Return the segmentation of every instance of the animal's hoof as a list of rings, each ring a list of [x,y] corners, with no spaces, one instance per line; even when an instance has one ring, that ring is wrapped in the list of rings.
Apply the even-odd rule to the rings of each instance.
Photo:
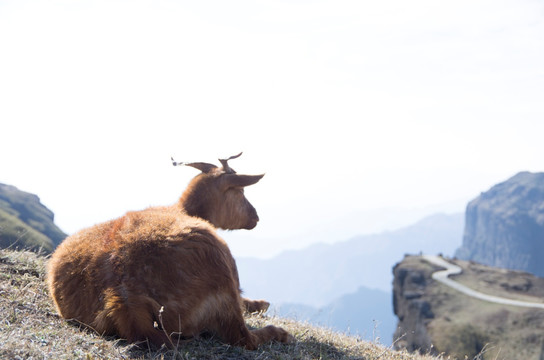
[[[269,309],[270,303],[266,301],[262,300],[258,300],[257,302],[256,300],[256,310],[254,311],[261,312],[265,312]]]
[[[288,333],[287,339],[283,342],[289,344],[294,343],[296,342],[296,338],[293,335],[289,334]]]
[[[252,300],[244,299],[244,304],[245,310],[249,313],[263,312],[263,313],[267,311],[270,305],[270,303],[264,300]]]
[[[274,327],[276,331],[276,340],[282,343],[291,344],[289,343],[294,343],[296,340],[294,336],[293,336],[288,332],[282,328],[278,327]]]

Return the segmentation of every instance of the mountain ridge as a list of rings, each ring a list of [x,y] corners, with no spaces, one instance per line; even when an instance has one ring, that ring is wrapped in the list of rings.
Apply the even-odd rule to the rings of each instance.
[[[463,226],[463,214],[437,214],[427,217],[408,227],[378,234],[356,236],[345,241],[332,244],[315,244],[303,249],[286,251],[271,259],[236,258],[242,287],[249,297],[265,297],[272,302],[287,303],[299,303],[319,307],[325,306],[336,299],[338,295],[354,292],[361,286],[382,290],[387,292],[391,291],[392,276],[391,269],[406,253],[415,253],[421,251],[427,253],[442,253],[450,256],[460,244]],[[309,278],[319,279],[319,286],[310,290],[302,288],[308,284]]]

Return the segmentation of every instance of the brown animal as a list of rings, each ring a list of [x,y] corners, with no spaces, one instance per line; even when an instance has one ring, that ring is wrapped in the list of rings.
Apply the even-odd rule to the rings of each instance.
[[[53,254],[48,264],[48,284],[50,293],[61,316],[84,324],[104,335],[117,335],[131,342],[148,341],[153,344],[173,346],[172,336],[193,337],[204,331],[215,333],[227,343],[253,349],[268,341],[290,342],[294,339],[284,329],[273,326],[252,330],[247,329],[243,316],[243,310],[252,312],[266,310],[269,304],[264,301],[252,301],[241,297],[237,267],[226,243],[216,234],[216,228],[229,229],[253,229],[259,220],[255,209],[244,196],[244,188],[259,181],[264,175],[238,175],[226,162],[240,155],[221,161],[222,167],[206,163],[174,163],[194,167],[202,171],[190,183],[177,204],[166,207],[153,207],[142,211],[130,212],[120,218],[85,229],[65,239]]]

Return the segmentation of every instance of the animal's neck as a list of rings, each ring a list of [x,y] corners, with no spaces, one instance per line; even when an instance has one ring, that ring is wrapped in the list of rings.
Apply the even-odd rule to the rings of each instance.
[[[200,218],[211,222],[208,209],[204,201],[192,191],[185,191],[180,198],[178,204],[182,212],[186,213],[187,215]]]

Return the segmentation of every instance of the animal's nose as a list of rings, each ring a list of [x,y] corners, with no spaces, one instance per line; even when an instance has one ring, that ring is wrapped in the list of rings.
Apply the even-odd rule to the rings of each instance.
[[[259,219],[255,220],[252,219],[246,226],[245,229],[250,230],[256,227],[258,220]]]
[[[251,213],[251,214],[248,219],[248,222],[245,228],[249,230],[255,228],[259,220],[260,220],[255,209],[251,209],[253,210]]]

